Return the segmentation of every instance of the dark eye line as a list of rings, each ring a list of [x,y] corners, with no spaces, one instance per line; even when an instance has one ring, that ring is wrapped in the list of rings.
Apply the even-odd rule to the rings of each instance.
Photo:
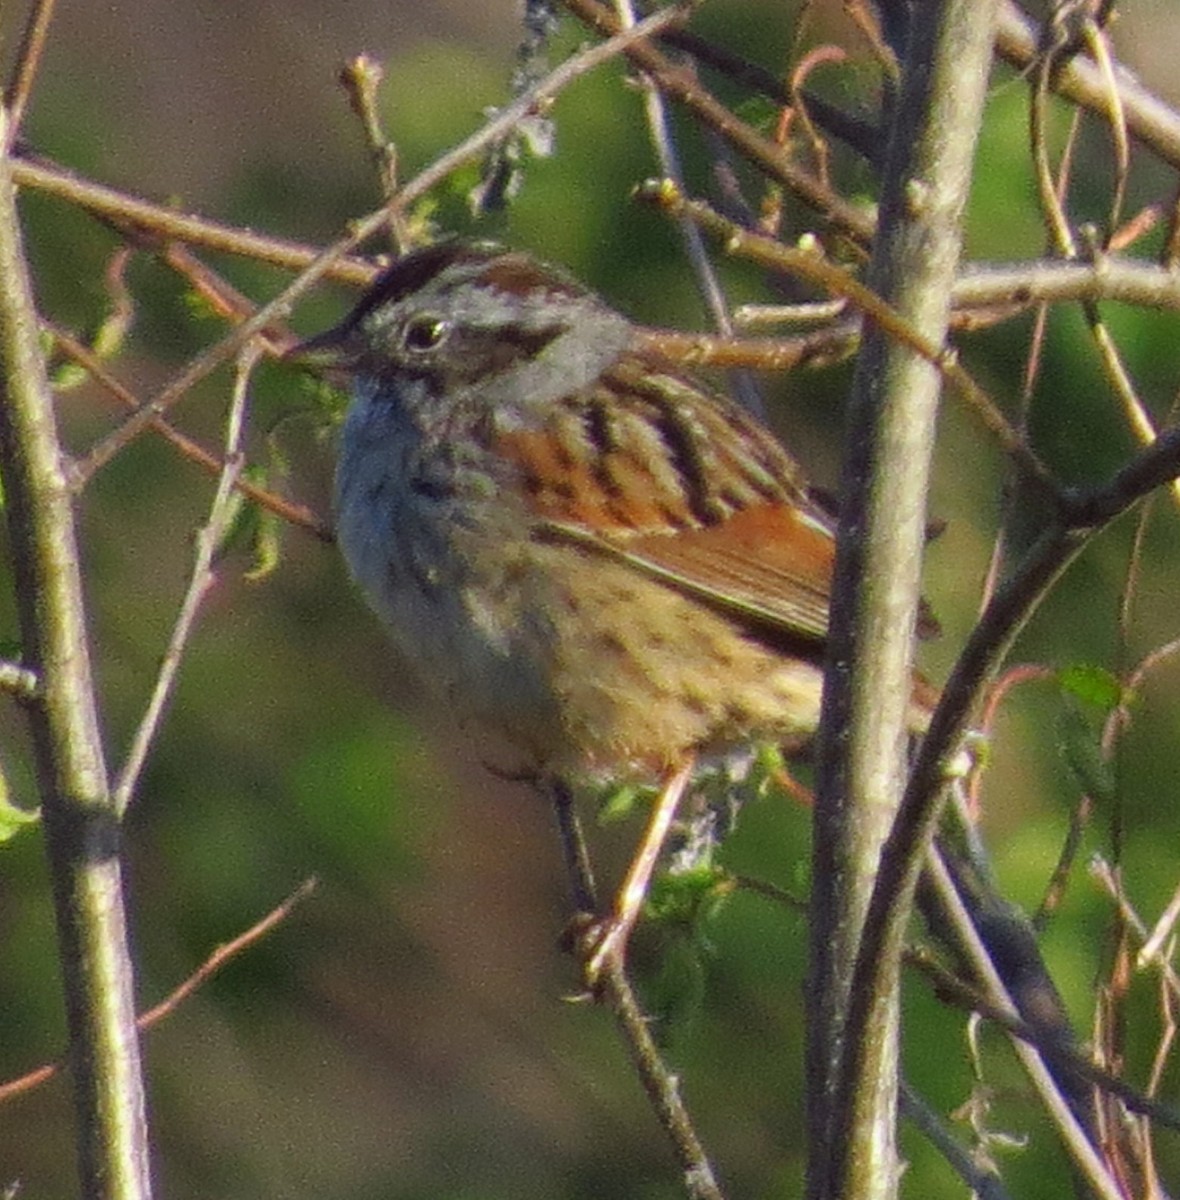
[[[564,322],[555,324],[533,329],[509,325],[498,330],[496,334],[498,340],[511,345],[516,349],[518,357],[535,357],[568,329]]]

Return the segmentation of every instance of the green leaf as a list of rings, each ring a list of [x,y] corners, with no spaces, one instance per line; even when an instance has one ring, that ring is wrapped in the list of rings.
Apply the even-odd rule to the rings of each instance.
[[[283,523],[276,513],[259,505],[250,504],[255,511],[255,525],[252,541],[253,564],[244,576],[248,582],[261,582],[270,576],[277,568],[280,562],[281,540]]]
[[[280,560],[282,522],[274,512],[235,491],[231,497],[232,515],[224,530],[217,547],[218,559],[238,546],[249,546],[254,563],[244,577],[251,582],[262,581],[274,571]],[[268,488],[270,484],[270,471],[263,466],[253,465],[243,470],[241,478],[260,488]]]
[[[681,933],[660,940],[658,964],[652,972],[644,977],[641,984],[644,1007],[652,1023],[652,1032],[658,1046],[666,1050],[674,1035],[691,1027],[703,1012],[706,987],[705,952],[699,943]]]
[[[675,922],[687,927],[698,928],[713,917],[718,909],[732,893],[733,885],[727,873],[711,865],[701,865],[686,871],[663,872],[652,881],[645,909],[650,918],[664,922]]]
[[[691,1025],[702,1012],[706,986],[706,962],[714,952],[706,929],[736,887],[726,872],[706,866],[683,872],[665,872],[654,879],[644,911],[650,920],[642,923],[637,933],[650,953],[635,956],[655,965],[642,972],[642,991],[647,1010],[654,1020],[653,1035],[664,1048],[676,1033]]]
[[[1079,663],[1064,668],[1057,673],[1058,683],[1064,693],[1108,713],[1127,702],[1127,694],[1118,678],[1107,669],[1094,664]]]
[[[102,318],[93,330],[82,336],[82,341],[97,360],[106,362],[114,359],[124,347],[134,320],[135,310],[131,303],[113,303],[110,309]],[[50,374],[50,382],[57,391],[68,391],[90,380],[91,374],[85,367],[68,359],[63,359],[55,364]],[[46,342],[46,352],[50,352],[53,343],[51,335]]]
[[[598,822],[602,825],[617,823],[630,817],[639,803],[646,799],[650,799],[654,794],[654,788],[630,784],[610,784],[599,796]]]
[[[296,401],[284,420],[294,416],[309,416],[318,433],[328,435],[343,421],[349,402],[348,394],[329,382],[303,371],[298,377],[298,391]]]
[[[10,802],[7,780],[0,770],[0,844],[9,841],[23,829],[40,821],[40,809],[31,811],[18,807]]]

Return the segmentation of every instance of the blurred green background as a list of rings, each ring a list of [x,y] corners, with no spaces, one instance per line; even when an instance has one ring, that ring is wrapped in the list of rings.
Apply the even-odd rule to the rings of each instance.
[[[604,1012],[563,1001],[575,978],[557,945],[568,910],[549,813],[527,790],[494,780],[406,677],[348,583],[335,552],[289,530],[279,571],[253,584],[242,552],[224,561],[127,827],[128,883],[143,1006],[153,1003],[312,873],[321,886],[287,923],[208,984],[145,1040],[160,1195],[223,1199],[679,1196],[675,1167]],[[109,183],[281,235],[325,242],[379,199],[355,122],[333,80],[340,61],[363,50],[387,64],[383,106],[405,178],[479,125],[484,106],[505,103],[518,33],[515,3],[182,3],[82,3],[58,13],[26,128],[38,150]],[[721,1176],[733,1195],[800,1195],[802,1170],[801,1021],[806,935],[800,918],[740,895],[710,925],[701,1010],[669,1031],[670,1052]],[[529,167],[523,194],[507,215],[471,225],[460,186],[439,195],[441,226],[497,236],[569,266],[642,321],[699,328],[704,320],[674,235],[658,218],[627,203],[629,187],[654,171],[634,92],[616,64],[579,83],[557,102],[558,153]],[[111,764],[118,765],[143,708],[188,575],[192,532],[206,513],[213,485],[157,438],[143,437],[87,489],[80,511],[91,624]],[[1176,514],[1161,496],[1150,527],[1129,640],[1120,643],[1116,614],[1134,527],[1124,520],[1087,553],[1024,634],[1016,657],[1057,666],[1091,661],[1116,670],[1175,634]],[[1061,754],[1072,717],[1048,684],[1021,691],[1000,722],[985,794],[985,829],[1004,888],[1022,904],[1037,904],[1079,792]],[[946,405],[931,511],[948,524],[929,552],[927,590],[945,634],[923,650],[925,670],[941,679],[972,624],[1000,507],[999,454],[955,400]],[[50,902],[37,832],[0,849],[0,1079],[59,1055],[63,1037]],[[1164,667],[1145,689],[1118,768],[1126,885],[1148,921],[1165,905],[1180,872],[1177,668]],[[1105,477],[1132,447],[1075,312],[1053,319],[1031,423],[1044,457],[1077,482]],[[1043,245],[1028,164],[1025,88],[997,79],[969,224],[968,254],[984,259],[1036,255]],[[57,202],[29,194],[23,203],[39,298],[53,320],[84,332],[103,312],[102,269],[116,242],[107,230]],[[131,266],[139,320],[116,370],[143,396],[219,332],[192,312],[176,276],[144,257]],[[0,1109],[0,1188],[19,1179],[28,1198],[74,1194],[69,1096],[60,1079]],[[326,513],[333,447],[303,415],[306,396],[293,371],[270,366],[258,373],[250,445],[260,457],[272,426],[291,465],[286,489]],[[1028,1147],[1003,1158],[1013,1196],[1060,1196],[1064,1177],[1055,1144],[997,1034],[984,1035],[997,1130],[1032,1133]],[[846,368],[765,383],[775,424],[821,483],[836,479]],[[1087,1034],[1111,910],[1080,868],[1044,943],[1080,1029]],[[907,986],[907,1075],[946,1114],[971,1093],[963,1020],[914,982]],[[808,815],[773,797],[747,806],[726,861],[802,892],[806,887]],[[776,70],[788,59],[799,8],[771,0],[712,0],[697,27]],[[1177,389],[1176,318],[1110,314],[1144,395],[1162,421]],[[1016,404],[1031,324],[1025,318],[968,341],[968,362],[1007,407]],[[1173,6],[1129,2],[1117,32],[1119,51],[1165,93],[1174,77],[1161,57]],[[1110,193],[1110,140],[1093,121],[1082,145],[1074,212],[1101,221]],[[79,450],[112,425],[111,402],[89,385],[62,397],[62,423]],[[14,704],[0,705],[0,759],[15,798],[33,803],[23,722]],[[223,372],[180,405],[177,421],[216,446],[229,393]],[[907,1131],[907,1195],[962,1195],[934,1153]],[[1139,1083],[1159,1035],[1153,979],[1143,979],[1131,1032],[1131,1077]],[[815,85],[851,107],[867,106],[872,72],[852,66],[817,72]],[[301,331],[323,328],[348,299],[327,289],[296,316]],[[1131,206],[1168,198],[1174,181],[1150,166],[1134,176]],[[274,293],[276,275],[241,263],[216,264],[258,299]],[[767,299],[777,293],[756,271],[724,265],[734,297]],[[623,863],[635,826],[594,833],[607,873]],[[835,3],[817,5],[810,41],[847,35]],[[1111,811],[1100,811],[1084,850],[1109,852]],[[0,26],[9,59],[23,13],[7,5]],[[1158,1141],[1165,1177],[1178,1178],[1175,1137]],[[11,595],[1,589],[0,639],[15,637]],[[689,135],[689,166],[701,191],[709,175]],[[557,45],[571,49],[587,35],[565,25]]]

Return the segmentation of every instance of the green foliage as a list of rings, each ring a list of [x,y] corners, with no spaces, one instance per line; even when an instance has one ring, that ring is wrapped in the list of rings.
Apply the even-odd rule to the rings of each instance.
[[[253,564],[244,577],[251,582],[262,582],[279,566],[281,536],[285,525],[272,510],[244,497],[240,491],[234,491],[229,499],[230,515],[217,547],[217,557],[222,557],[240,545],[248,548]],[[267,467],[256,465],[244,469],[241,476],[243,480],[261,488],[271,487],[272,471]]]
[[[1104,717],[1129,700],[1117,677],[1107,669],[1093,664],[1073,664],[1064,668],[1057,673],[1057,678],[1064,694],[1073,697],[1098,710]]]
[[[24,830],[39,823],[40,819],[40,809],[32,811],[15,806],[10,799],[8,780],[2,769],[0,769],[0,844],[8,842]]]
[[[652,787],[632,784],[606,783],[597,801],[597,816],[600,824],[609,825],[624,821],[632,816],[641,802],[651,802],[656,797],[656,789]]]

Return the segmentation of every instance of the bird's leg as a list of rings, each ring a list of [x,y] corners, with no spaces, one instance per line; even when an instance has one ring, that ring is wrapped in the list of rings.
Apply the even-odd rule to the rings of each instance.
[[[690,754],[664,776],[643,836],[618,893],[612,914],[598,925],[584,944],[588,949],[584,970],[587,985],[593,988],[606,962],[611,959],[621,966],[627,942],[645,901],[652,876],[683,793],[692,776],[695,763],[695,754]]]

